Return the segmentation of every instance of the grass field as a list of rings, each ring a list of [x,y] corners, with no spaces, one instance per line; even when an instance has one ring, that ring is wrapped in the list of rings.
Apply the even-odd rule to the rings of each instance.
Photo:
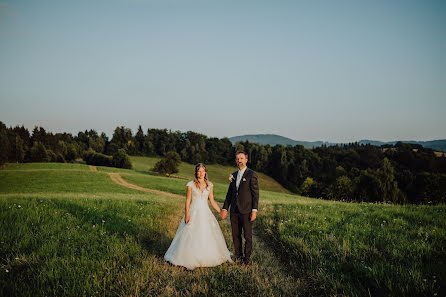
[[[217,163],[212,165],[206,165],[208,172],[209,178],[212,182],[216,183],[227,184],[229,175],[233,172],[237,170],[234,163],[234,167],[218,165]],[[135,170],[139,172],[144,173],[155,174],[150,172],[156,163],[161,158],[151,157],[140,157],[132,156],[131,159],[132,164]],[[280,184],[270,177],[262,173],[259,173],[259,183],[262,189],[270,191],[285,193],[291,193],[280,185]],[[179,172],[175,175],[188,181],[193,179],[194,169],[195,165],[182,162],[179,168]]]
[[[108,172],[117,172],[128,182],[144,187],[184,195],[186,181],[192,178],[193,165],[182,163],[178,179],[156,176],[148,170],[156,162],[155,158],[132,157],[134,170],[99,167],[97,172],[90,171],[88,166],[77,164],[10,164],[0,171],[0,292],[1,296],[277,296],[445,296],[446,232],[445,206],[400,206],[384,204],[353,204],[306,198],[286,193],[271,179],[263,184],[258,218],[254,227],[255,234],[252,266],[246,268],[227,263],[214,268],[200,268],[190,271],[170,265],[163,260],[164,253],[170,244],[184,211],[184,199],[142,192],[114,184],[108,176]],[[235,169],[230,167],[208,166],[209,174],[214,183],[217,200],[222,203],[227,187],[227,175]],[[219,220],[229,249],[232,250],[229,220]]]

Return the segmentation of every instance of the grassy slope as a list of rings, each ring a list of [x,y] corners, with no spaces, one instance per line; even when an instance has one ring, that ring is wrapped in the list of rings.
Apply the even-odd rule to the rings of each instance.
[[[236,167],[224,166],[215,164],[213,165],[206,165],[208,172],[209,179],[214,183],[218,183],[227,184],[229,175],[238,169]],[[156,163],[160,158],[152,157],[140,157],[132,156],[131,159],[134,169],[139,172],[144,173],[150,173],[151,168],[153,168]],[[286,193],[290,192],[284,188],[276,181],[270,177],[262,173],[258,173],[259,175],[259,184],[262,189],[277,192]],[[196,166],[188,163],[182,162],[179,167],[179,171],[176,175],[181,178],[183,178],[186,180],[193,180],[194,168]]]
[[[155,160],[142,159],[134,163],[136,171],[99,167],[99,172],[90,172],[86,165],[58,164],[12,164],[0,171],[0,204],[1,242],[0,295],[29,295],[37,290],[40,295],[200,295],[259,295],[266,296],[325,295],[352,296],[375,295],[443,295],[445,286],[445,257],[446,235],[445,206],[402,206],[343,203],[313,199],[269,191],[261,191],[260,215],[255,225],[256,239],[253,256],[254,265],[248,269],[226,264],[213,268],[203,268],[190,272],[169,265],[161,259],[172,239],[183,213],[183,199],[143,193],[115,185],[108,179],[107,171],[120,172],[125,179],[136,184],[184,195],[185,180],[150,175],[142,167]],[[221,202],[228,184],[221,173],[221,184],[216,170],[213,174],[217,199]],[[229,221],[220,221],[228,246],[232,250]],[[193,171],[192,165],[183,164],[184,168],[178,173]]]
[[[184,209],[183,199],[145,193],[119,187],[112,183],[105,172],[90,172],[85,165],[81,168],[67,164],[51,167],[55,164],[26,164],[22,165],[10,165],[0,172],[0,216],[1,230],[0,260],[0,296],[79,296],[110,295],[129,296],[154,295],[173,296],[220,295],[286,295],[299,290],[292,278],[283,274],[283,270],[271,253],[255,244],[257,252],[253,256],[257,264],[264,260],[268,265],[255,264],[249,269],[227,264],[212,268],[197,269],[192,272],[168,264],[162,259],[176,231]],[[232,249],[229,220],[220,221],[229,248]],[[150,176],[126,170],[127,176],[141,176],[145,178],[171,182],[171,179]],[[185,189],[183,180],[180,188]]]

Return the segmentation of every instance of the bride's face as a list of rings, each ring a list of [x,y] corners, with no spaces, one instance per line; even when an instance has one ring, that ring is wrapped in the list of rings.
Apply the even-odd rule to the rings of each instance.
[[[202,167],[200,167],[197,172],[197,177],[198,179],[202,179],[204,178],[206,174],[206,170]]]

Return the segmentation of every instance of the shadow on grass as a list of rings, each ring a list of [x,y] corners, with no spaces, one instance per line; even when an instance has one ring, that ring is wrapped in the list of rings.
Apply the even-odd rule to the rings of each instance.
[[[167,237],[158,230],[151,228],[142,228],[131,221],[116,214],[111,210],[97,209],[90,207],[85,207],[72,202],[56,200],[52,202],[56,205],[55,206],[71,214],[77,218],[92,225],[98,224],[98,222],[106,221],[102,226],[111,234],[116,235],[124,239],[127,236],[131,236],[146,250],[152,255],[159,257],[163,257],[166,250],[168,249],[171,239]]]
[[[258,224],[260,228],[257,228],[256,233],[269,247],[273,249],[279,260],[286,268],[286,270],[296,278],[306,283],[306,290],[299,292],[303,296],[326,296],[331,295],[335,292],[341,295],[347,294],[360,295],[364,294],[363,288],[355,288],[349,292],[347,291],[353,289],[341,286],[336,288],[335,281],[350,281],[348,275],[357,275],[356,267],[351,263],[344,262],[340,263],[336,261],[330,262],[334,259],[325,258],[321,258],[311,252],[311,244],[305,242],[305,238],[296,241],[288,240],[290,234],[284,234],[281,227],[282,221],[279,210],[287,205],[276,204],[273,211],[268,217],[273,219],[273,224],[267,224],[263,217],[259,217]],[[342,280],[343,276],[339,279],[336,273],[340,272],[345,273],[348,277]],[[325,247],[327,243],[321,242],[321,248]]]

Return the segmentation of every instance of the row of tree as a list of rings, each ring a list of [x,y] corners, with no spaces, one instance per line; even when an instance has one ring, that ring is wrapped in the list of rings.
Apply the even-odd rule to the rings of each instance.
[[[179,157],[183,161],[194,164],[200,162],[211,164],[234,165],[234,153],[238,150],[245,150],[249,155],[248,166],[254,170],[268,174],[292,192],[310,196],[336,200],[405,203],[446,203],[446,158],[436,156],[434,151],[418,145],[398,143],[394,146],[379,147],[355,143],[333,146],[324,146],[312,149],[306,149],[302,146],[261,145],[242,141],[234,146],[228,138],[210,138],[205,135],[190,131],[186,132],[172,131],[165,129],[148,129],[145,134],[140,125],[135,134],[128,128],[122,126],[115,129],[111,140],[103,133],[99,135],[95,130],[80,132],[75,137],[68,133],[49,134],[41,127],[35,127],[31,134],[23,127],[8,128],[0,121],[0,165],[6,162],[67,162],[82,157],[90,164],[113,166],[131,166],[130,161],[123,155],[158,156],[175,156],[175,163]],[[166,163],[158,169],[166,171]],[[173,151],[177,154],[167,154]]]

